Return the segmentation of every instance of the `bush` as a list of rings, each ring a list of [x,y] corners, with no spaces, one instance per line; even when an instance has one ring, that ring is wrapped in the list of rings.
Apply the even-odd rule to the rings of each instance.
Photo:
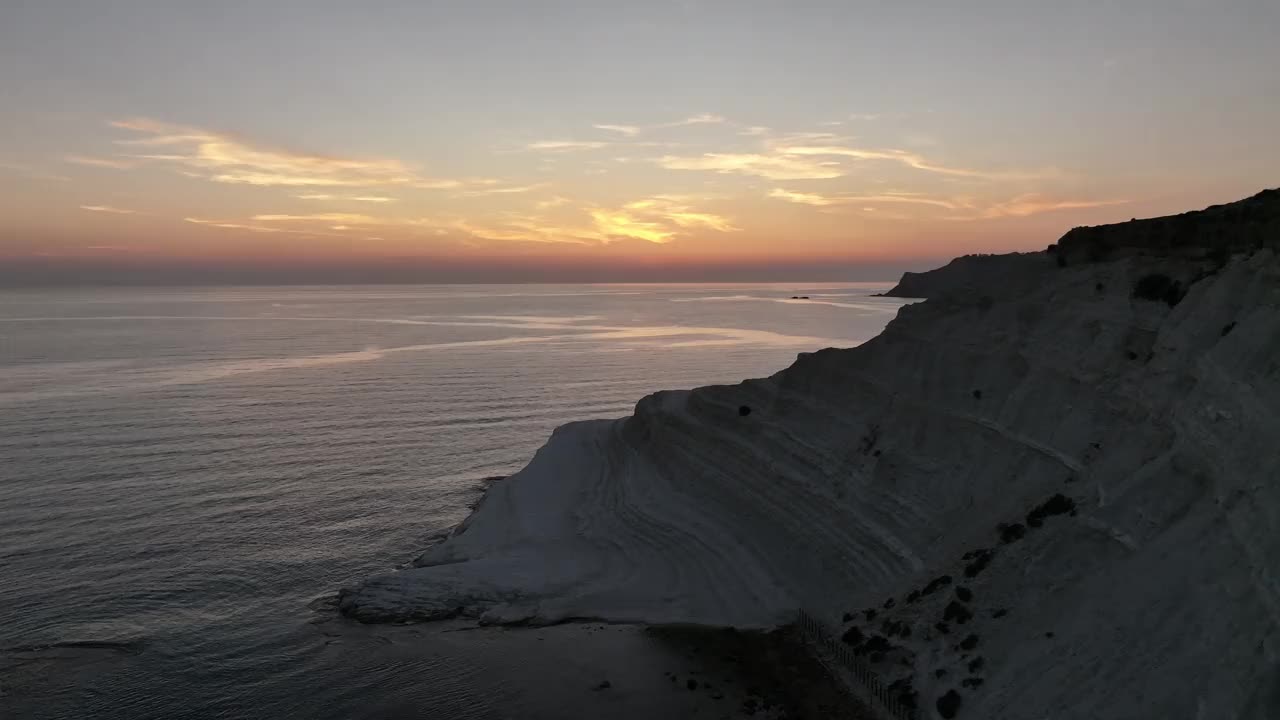
[[[1026,517],[1027,525],[1038,528],[1043,524],[1044,519],[1055,515],[1070,514],[1074,515],[1076,511],[1076,505],[1074,500],[1061,494],[1056,494],[1031,510]]]
[[[965,577],[972,578],[976,576],[984,570],[990,562],[995,553],[989,550],[983,550],[975,553],[974,558],[964,569],[964,573]]]
[[[972,618],[972,612],[961,603],[953,600],[945,607],[942,621],[948,623],[964,624]]]
[[[938,713],[942,718],[949,719],[955,717],[962,703],[962,698],[953,688],[946,693],[938,698],[935,704]]]
[[[1001,544],[1008,544],[1022,538],[1026,533],[1026,527],[1020,523],[1014,523],[1010,524],[1004,523],[998,523],[997,528]]]
[[[1185,295],[1186,291],[1182,284],[1166,275],[1158,273],[1153,273],[1144,276],[1135,283],[1132,294],[1134,298],[1156,301],[1163,301],[1171,307],[1177,305]]]

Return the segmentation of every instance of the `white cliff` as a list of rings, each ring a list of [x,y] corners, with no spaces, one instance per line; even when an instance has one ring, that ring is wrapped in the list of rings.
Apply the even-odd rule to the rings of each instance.
[[[1027,262],[1014,282],[1000,277],[904,308],[880,336],[857,348],[809,353],[770,378],[648,396],[628,419],[576,423],[559,429],[526,469],[492,487],[477,510],[451,538],[428,551],[411,569],[369,580],[341,596],[343,612],[362,620],[429,618],[462,613],[497,622],[554,622],[572,618],[765,626],[786,622],[802,607],[834,624],[886,680],[915,691],[924,717],[936,717],[936,700],[953,690],[960,701],[957,718],[1280,718],[1280,261],[1264,232],[1262,242],[1207,259],[1197,252],[1113,252],[1086,261],[1064,237],[1061,262]]]

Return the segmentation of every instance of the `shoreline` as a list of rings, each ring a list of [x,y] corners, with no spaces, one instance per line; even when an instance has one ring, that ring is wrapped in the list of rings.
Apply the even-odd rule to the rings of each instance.
[[[615,720],[648,720],[653,717],[776,720],[826,720],[833,717],[872,718],[857,711],[855,701],[808,650],[794,625],[767,631],[680,625],[655,625],[569,621],[546,626],[492,626],[459,619],[400,624],[365,624],[330,614],[314,623],[324,639],[324,651],[361,658],[371,652],[385,662],[412,664],[427,658],[456,663],[479,692],[466,712],[538,720],[571,717],[609,717]],[[400,706],[388,716],[405,717],[446,709],[427,697],[427,706]]]

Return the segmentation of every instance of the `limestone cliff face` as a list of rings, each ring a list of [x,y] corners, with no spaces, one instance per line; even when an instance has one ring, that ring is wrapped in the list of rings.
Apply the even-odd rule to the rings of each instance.
[[[931,718],[935,699],[954,689],[962,700],[958,718],[1274,718],[1280,703],[1280,261],[1267,236],[1236,253],[1172,253],[1119,244],[1102,261],[1079,257],[1071,234],[1060,244],[1068,263],[1032,261],[1016,283],[999,274],[904,309],[880,336],[857,348],[809,353],[769,379],[651,395],[627,419],[574,424],[558,430],[527,469],[495,485],[461,532],[423,556],[415,569],[370,580],[342,596],[343,611],[362,619],[427,618],[462,612],[497,621],[556,621],[574,617],[760,625],[784,622],[799,606],[827,618],[885,679],[915,696]]]

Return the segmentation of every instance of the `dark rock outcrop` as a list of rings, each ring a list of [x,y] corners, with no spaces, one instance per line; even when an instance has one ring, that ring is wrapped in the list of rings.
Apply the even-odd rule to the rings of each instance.
[[[1000,255],[967,255],[956,258],[943,267],[923,272],[905,272],[896,286],[881,295],[887,297],[932,299],[949,293],[966,290],[982,290],[982,283],[996,275],[1022,279],[1052,268],[1054,262],[1044,253],[1015,253]]]
[[[1093,227],[1078,227],[1068,232],[1049,252],[1060,257],[1064,265],[1109,260],[1134,255],[1142,255],[1200,260],[1221,264],[1233,253],[1251,252],[1265,247],[1280,250],[1280,189],[1269,189],[1243,200],[1180,214]]]

